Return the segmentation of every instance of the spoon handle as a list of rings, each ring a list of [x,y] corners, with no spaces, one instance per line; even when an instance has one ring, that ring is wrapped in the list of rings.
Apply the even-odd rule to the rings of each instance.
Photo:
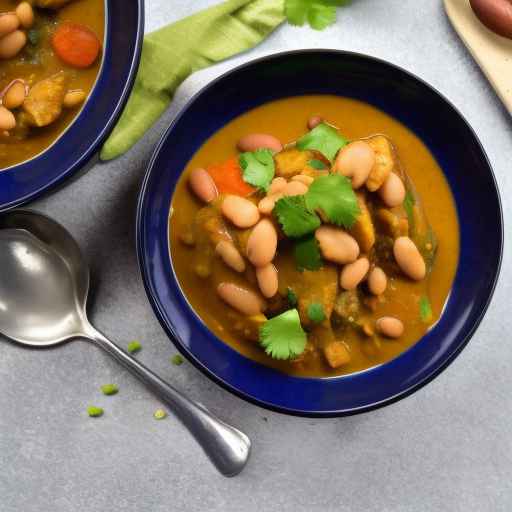
[[[223,475],[228,477],[237,475],[245,466],[249,458],[251,447],[250,439],[242,432],[217,418],[204,407],[192,401],[163,380],[94,328],[88,325],[84,336],[94,342],[112,355],[170,406],[173,412],[183,423],[201,446],[207,455],[216,467]]]

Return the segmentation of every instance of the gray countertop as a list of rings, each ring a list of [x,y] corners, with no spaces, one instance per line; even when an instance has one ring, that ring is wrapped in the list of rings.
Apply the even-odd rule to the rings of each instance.
[[[510,250],[506,249],[501,278],[489,310],[476,335],[454,363],[433,382],[409,398],[375,412],[347,418],[323,420],[293,418],[263,410],[237,398],[216,386],[188,363],[176,368],[168,360],[176,351],[151,312],[138,272],[134,246],[134,220],[136,197],[145,166],[160,133],[192,94],[221,72],[249,59],[281,50],[314,47],[339,48],[360,51],[389,60],[420,75],[455,103],[478,133],[494,167],[504,202],[506,226],[510,223],[512,121],[445,18],[441,0],[354,0],[353,5],[339,14],[336,26],[322,32],[283,26],[254,51],[194,75],[182,85],[171,108],[145,138],[125,156],[107,164],[99,164],[57,192],[31,205],[65,224],[77,238],[92,269],[93,289],[91,317],[96,326],[123,345],[136,337],[144,346],[138,358],[166,379],[249,434],[255,447],[248,468],[236,479],[225,479],[218,475],[180,423],[172,416],[157,422],[151,416],[160,403],[110,357],[88,343],[79,341],[51,350],[35,352],[2,341],[0,355],[0,508],[1,512],[193,511],[416,511],[512,511],[512,372],[509,365],[512,358],[510,299]],[[147,0],[146,29],[150,30],[211,4],[216,0]],[[118,396],[102,397],[98,386],[113,381],[121,387]],[[106,412],[100,420],[89,419],[85,412],[88,404],[102,405]]]

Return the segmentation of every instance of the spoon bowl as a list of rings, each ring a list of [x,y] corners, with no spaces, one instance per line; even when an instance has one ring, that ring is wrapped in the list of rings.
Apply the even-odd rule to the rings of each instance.
[[[161,379],[94,328],[87,319],[86,306],[89,284],[89,272],[78,245],[65,228],[48,217],[32,211],[15,211],[0,217],[0,325],[0,333],[21,344],[33,347],[47,347],[78,338],[85,338],[95,343],[110,353],[169,404],[175,413],[198,441],[219,471],[226,476],[234,476],[242,470],[248,460],[251,444],[247,436],[235,428],[218,419],[201,405],[194,403]]]

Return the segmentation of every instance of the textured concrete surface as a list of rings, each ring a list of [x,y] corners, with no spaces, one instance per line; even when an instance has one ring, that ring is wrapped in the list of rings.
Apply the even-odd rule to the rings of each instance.
[[[502,275],[492,305],[473,340],[449,369],[424,389],[394,405],[362,416],[328,420],[297,419],[269,412],[246,403],[215,386],[188,363],[176,368],[168,360],[176,352],[153,316],[139,279],[134,250],[134,213],[137,190],[149,155],[160,133],[191,95],[219,73],[247,59],[285,49],[323,47],[357,50],[387,59],[419,74],[449,97],[466,116],[479,134],[495,169],[504,200],[506,225],[512,221],[508,198],[512,193],[510,166],[512,151],[512,122],[448,23],[439,0],[357,0],[340,14],[337,25],[322,33],[285,26],[254,51],[191,77],[181,88],[172,107],[157,126],[127,155],[107,165],[96,165],[91,171],[33,206],[63,222],[78,239],[91,266],[94,291],[91,312],[93,322],[121,344],[138,337],[145,346],[138,358],[177,386],[247,432],[254,442],[253,458],[243,474],[230,481],[219,476],[175,417],[158,422],[151,417],[159,402],[113,360],[92,345],[78,341],[58,349],[36,352],[0,341],[0,512],[188,511],[279,511],[381,511],[512,511],[512,435],[511,431],[512,403],[510,284],[511,254],[507,246]],[[211,4],[216,0],[147,0],[147,29],[152,29]],[[98,385],[114,381],[121,387],[117,397],[101,397]],[[106,413],[102,419],[90,420],[84,412],[90,403],[104,406]]]

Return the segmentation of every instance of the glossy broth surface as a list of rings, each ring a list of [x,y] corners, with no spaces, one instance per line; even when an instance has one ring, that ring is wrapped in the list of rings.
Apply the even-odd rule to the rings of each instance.
[[[459,251],[459,227],[454,201],[444,175],[426,146],[409,130],[396,120],[367,104],[352,99],[330,96],[306,96],[285,99],[266,104],[235,119],[207,140],[187,165],[174,194],[169,227],[170,251],[173,264],[180,285],[191,306],[203,321],[221,340],[249,358],[291,374],[303,376],[329,376],[353,373],[391,360],[420,339],[429,327],[439,318],[450,291],[457,266]],[[390,315],[400,317],[406,326],[405,335],[395,340],[380,337],[366,338],[352,333],[342,339],[351,351],[351,362],[337,369],[330,368],[319,354],[313,355],[301,364],[274,360],[265,355],[258,343],[234,334],[231,327],[240,317],[218,297],[215,291],[218,282],[229,281],[242,284],[246,278],[228,268],[218,257],[215,261],[211,277],[205,280],[193,273],[194,250],[177,239],[202,206],[191,194],[187,185],[187,177],[191,170],[224,161],[236,155],[236,142],[241,136],[251,133],[269,133],[285,143],[295,141],[307,131],[306,124],[309,117],[317,113],[336,127],[350,140],[367,137],[373,134],[385,134],[393,143],[402,166],[414,183],[438,242],[437,256],[429,280],[414,282],[400,277],[391,279],[385,295],[387,300],[378,306],[378,316]],[[296,270],[292,259],[278,255],[276,260],[281,278],[292,281]],[[432,309],[432,322],[428,325],[421,321],[419,313],[420,296],[429,295]]]

